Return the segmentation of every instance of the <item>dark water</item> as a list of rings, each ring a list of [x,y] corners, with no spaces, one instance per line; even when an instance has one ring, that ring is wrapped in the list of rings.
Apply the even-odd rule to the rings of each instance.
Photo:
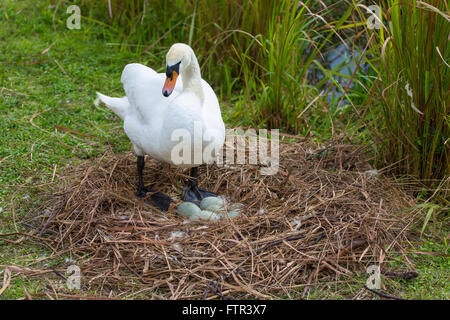
[[[344,89],[345,89],[353,73],[357,67],[360,57],[361,48],[355,49],[350,43],[340,43],[340,44],[325,51],[318,58],[318,60],[326,70],[333,70],[341,75],[332,75],[333,79]],[[343,93],[331,80],[327,80],[322,90],[326,91],[327,102],[331,102],[333,99],[340,99]],[[316,67],[309,74],[309,78],[312,84],[317,84],[324,79],[325,75],[321,70]],[[363,58],[359,67],[361,71],[366,72],[368,71],[368,65]],[[355,86],[352,81],[349,88],[351,89]],[[345,99],[343,103],[349,103]]]

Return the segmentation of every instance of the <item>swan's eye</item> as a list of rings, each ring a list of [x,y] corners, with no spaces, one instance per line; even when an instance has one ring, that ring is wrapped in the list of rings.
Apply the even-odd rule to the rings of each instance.
[[[172,80],[173,80],[173,74],[174,70],[178,75],[179,73],[179,68],[181,61],[171,66],[168,65],[166,69],[166,76]]]

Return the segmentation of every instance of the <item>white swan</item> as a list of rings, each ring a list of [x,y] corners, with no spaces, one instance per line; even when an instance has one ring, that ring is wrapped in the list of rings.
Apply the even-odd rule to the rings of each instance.
[[[197,185],[197,166],[203,163],[211,163],[223,146],[225,138],[225,129],[217,97],[208,83],[201,78],[200,69],[197,59],[191,47],[185,44],[179,43],[172,45],[166,56],[166,74],[156,72],[152,69],[140,64],[135,63],[126,65],[122,73],[121,80],[123,84],[126,96],[121,98],[112,98],[97,92],[98,97],[95,104],[102,102],[124,120],[124,129],[131,142],[138,157],[137,162],[139,180],[137,197],[145,197],[147,192],[152,192],[151,200],[155,206],[162,210],[167,210],[170,203],[170,198],[163,194],[144,187],[142,175],[145,153],[157,160],[178,166],[191,168],[191,177],[183,189],[182,200],[196,202],[206,197],[214,194],[200,189]]]

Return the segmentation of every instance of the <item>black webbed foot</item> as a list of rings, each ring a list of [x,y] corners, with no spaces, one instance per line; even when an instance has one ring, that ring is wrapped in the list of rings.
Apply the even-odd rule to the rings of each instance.
[[[217,197],[216,194],[199,188],[197,183],[198,171],[197,167],[193,167],[190,171],[190,179],[186,183],[182,191],[182,200],[195,203],[198,205],[204,198],[209,197]]]
[[[152,189],[146,188],[145,187],[143,188],[139,189],[136,195],[138,198],[145,198],[145,202],[153,206],[162,211],[168,211],[170,204],[172,200],[168,195],[158,192],[153,191]]]
[[[205,198],[208,197],[218,197],[215,193],[201,189],[196,185],[188,183],[188,184],[183,187],[182,194],[182,200],[192,202],[198,204]]]

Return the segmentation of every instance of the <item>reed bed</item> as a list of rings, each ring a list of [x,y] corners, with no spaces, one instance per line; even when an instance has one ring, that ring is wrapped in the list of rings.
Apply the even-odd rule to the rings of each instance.
[[[409,1],[390,0],[383,1],[380,10],[380,28],[366,31],[373,36],[369,53],[378,78],[374,83],[379,94],[373,101],[375,108],[381,117],[374,126],[370,126],[378,146],[379,162],[383,165],[389,163],[399,163],[397,172],[421,178],[424,184],[437,186],[439,182],[449,178],[450,170],[450,150],[449,146],[450,126],[449,110],[450,92],[449,88],[450,70],[448,63],[450,55],[450,47],[448,43],[450,32],[450,19],[448,2],[439,0]]]

